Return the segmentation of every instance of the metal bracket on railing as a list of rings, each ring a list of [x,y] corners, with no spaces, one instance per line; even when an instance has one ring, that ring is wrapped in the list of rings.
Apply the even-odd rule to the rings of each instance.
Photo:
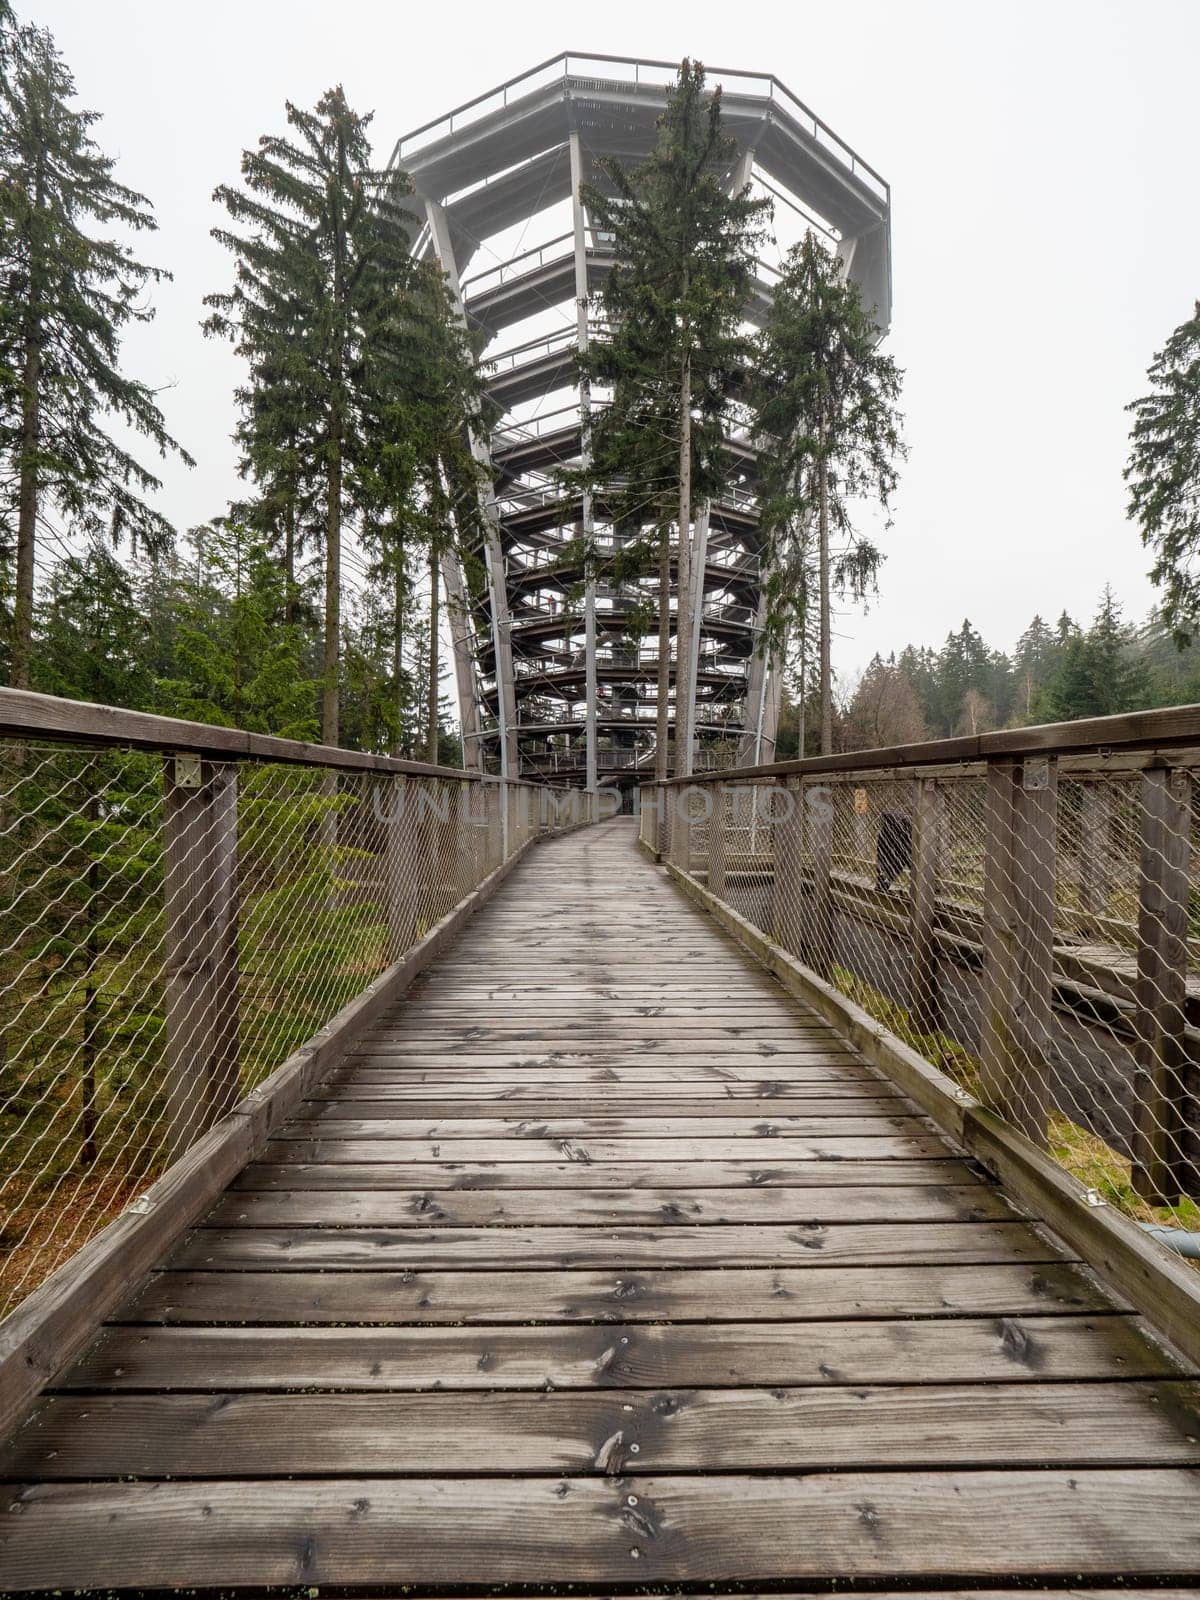
[[[1082,1197],[1083,1202],[1088,1206],[1094,1208],[1105,1207],[1108,1203],[1097,1188],[1087,1188]]]
[[[157,1202],[147,1193],[140,1196],[127,1207],[128,1214],[141,1215],[146,1215],[154,1210]]]
[[[202,762],[199,754],[177,753],[174,759],[174,781],[176,786],[183,789],[199,789],[202,785]]]
[[[1034,758],[1025,760],[1022,769],[1022,787],[1025,792],[1036,792],[1048,790],[1050,786],[1050,764],[1047,758]]]

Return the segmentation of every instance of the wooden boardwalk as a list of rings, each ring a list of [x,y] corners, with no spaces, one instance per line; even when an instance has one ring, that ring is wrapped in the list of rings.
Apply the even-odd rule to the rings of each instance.
[[[747,960],[636,851],[630,824],[620,821],[539,846],[437,964],[113,1320],[1,1457],[0,1589],[308,1587],[366,1593],[493,1591],[507,1585],[601,1594],[638,1587],[915,1590],[1004,1591],[1023,1582],[1076,1594],[1169,1581],[1179,1596],[1200,1585],[1200,1389],[1144,1329],[825,1027]]]

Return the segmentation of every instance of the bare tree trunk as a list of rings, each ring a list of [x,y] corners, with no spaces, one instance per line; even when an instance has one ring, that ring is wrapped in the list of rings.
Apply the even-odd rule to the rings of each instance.
[[[823,755],[831,754],[833,746],[832,725],[831,616],[828,486],[827,467],[824,451],[824,429],[821,431],[821,453],[818,464],[819,520],[820,655],[821,751]]]
[[[41,352],[39,331],[31,325],[26,333],[22,381],[21,443],[13,632],[11,659],[11,682],[14,688],[26,689],[30,686],[35,570],[36,530],[39,495],[38,464],[37,457],[40,441],[40,378]]]
[[[403,657],[404,631],[404,546],[398,537],[394,545],[393,600],[393,656],[392,665],[394,689],[397,736],[394,754],[399,755],[404,754],[404,742],[403,735],[405,703]]]
[[[436,526],[431,537],[429,561],[430,591],[430,614],[426,760],[435,765],[438,759],[440,662],[439,641],[440,562],[439,543]],[[440,514],[440,502],[437,508]]]
[[[691,545],[691,372],[690,353],[684,353],[681,369],[680,394],[680,420],[681,424],[679,466],[680,482],[679,490],[676,641],[675,775],[689,776],[692,770],[690,704],[691,690],[691,654],[692,624],[691,590],[692,576]]]
[[[661,535],[659,581],[659,623],[655,771],[656,778],[662,780],[668,776],[669,700],[670,669],[669,662],[670,638],[670,563],[669,528],[664,524]]]
[[[807,733],[806,726],[807,662],[807,641],[808,629],[807,614],[802,619],[800,633],[799,702],[797,732],[798,739],[797,750],[797,759],[804,759]]]
[[[295,622],[296,602],[295,566],[296,562],[296,511],[294,495],[289,495],[285,515],[285,543],[284,558],[285,592],[284,621],[288,627]]]
[[[326,545],[322,714],[322,742],[328,745],[337,745],[339,741],[340,698],[339,693],[340,623],[341,513],[342,469],[340,441],[336,441],[328,472],[328,502]]]
[[[29,303],[24,324],[17,539],[14,608],[10,682],[14,688],[27,689],[30,684],[34,603],[36,532],[39,497],[38,451],[40,444],[40,383],[42,327],[35,308],[42,289],[32,218],[26,232],[30,268]],[[40,214],[44,204],[44,157],[39,156],[34,184],[33,211]]]

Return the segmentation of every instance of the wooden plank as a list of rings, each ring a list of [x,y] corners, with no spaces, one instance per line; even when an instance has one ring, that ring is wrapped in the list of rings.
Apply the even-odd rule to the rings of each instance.
[[[712,1041],[614,1039],[610,1041],[537,1037],[524,1040],[450,1041],[411,1041],[412,1047],[368,1041],[356,1053],[356,1060],[385,1059],[394,1066],[474,1065],[481,1069],[557,1063],[599,1066],[642,1057],[647,1063],[740,1066],[762,1070],[764,1062],[835,1067],[860,1059],[848,1047],[819,1044],[808,1046],[790,1041],[769,1039]]]
[[[762,1163],[692,1159],[663,1162],[494,1162],[490,1163],[447,1161],[397,1163],[259,1161],[243,1169],[231,1190],[381,1190],[419,1187],[461,1190],[555,1189],[574,1190],[677,1186],[689,1192],[750,1186],[848,1186],[963,1185],[980,1179],[968,1164],[941,1151],[937,1158],[922,1160],[809,1160]]]
[[[583,1140],[456,1139],[442,1142],[375,1138],[272,1139],[263,1158],[290,1162],[379,1162],[384,1163],[452,1161],[461,1164],[496,1162],[560,1162],[597,1163],[695,1160],[736,1161],[761,1164],[768,1149],[770,1165],[798,1161],[876,1160],[943,1157],[947,1147],[939,1135],[914,1136],[828,1137],[813,1138],[775,1137],[769,1143],[749,1138],[658,1138],[590,1138]]]
[[[836,1580],[849,1571],[859,1578],[903,1579],[963,1572],[982,1578],[1193,1577],[1200,1569],[1199,1473],[1187,1468],[1086,1470],[1062,1468],[1039,1471],[873,1472],[821,1475],[601,1478],[565,1482],[561,1478],[335,1478],[315,1483],[283,1480],[62,1484],[12,1491],[21,1513],[7,1518],[0,1554],[0,1583],[12,1589],[35,1583],[64,1589],[194,1585],[433,1584],[518,1583],[543,1586],[549,1571],[558,1583],[689,1582]]]
[[[696,1000],[691,1003],[678,1003],[665,991],[657,1000],[646,996],[629,1000],[581,996],[574,1000],[487,1000],[488,1026],[529,1026],[531,1009],[540,1020],[579,1022],[605,1029],[610,1024],[636,1024],[645,1017],[695,1020],[709,1027],[731,1021],[741,1024],[785,1025],[807,1035],[817,1031],[805,1020],[794,1019],[773,1000]],[[471,1002],[460,1000],[449,1005],[421,1004],[390,1020],[385,1031],[399,1033],[423,1031],[425,1027],[450,1028],[460,1026]],[[831,1030],[824,1030],[832,1043],[836,1040]]]
[[[110,1477],[224,1477],[359,1474],[472,1474],[496,1468],[498,1455],[509,1472],[592,1474],[671,1471],[949,1469],[1001,1464],[1011,1468],[1067,1463],[1090,1467],[1200,1464],[1200,1388],[1189,1382],[1046,1384],[682,1390],[652,1395],[640,1390],[540,1394],[232,1395],[215,1407],[209,1395],[119,1395],[49,1398],[0,1457],[0,1478],[54,1481]],[[320,1440],[319,1468],[312,1448]]]
[[[1146,1338],[1136,1317],[1113,1316],[727,1323],[706,1326],[617,1323],[578,1326],[486,1327],[290,1328],[284,1340],[273,1327],[107,1327],[58,1387],[63,1391],[103,1389],[156,1391],[330,1388],[375,1392],[424,1389],[584,1388],[926,1382],[978,1384],[1190,1376]]]
[[[354,1106],[356,1116],[341,1115],[343,1103],[306,1102],[314,1114],[294,1118],[278,1139],[415,1140],[494,1140],[550,1141],[630,1138],[720,1140],[802,1137],[869,1137],[922,1132],[928,1124],[924,1118],[910,1114],[859,1115],[853,1105],[842,1108],[841,1114],[822,1116],[774,1111],[769,1118],[729,1115],[691,1117],[667,1112],[657,1116],[558,1115],[552,1118],[477,1116],[447,1116],[435,1121],[395,1115],[405,1108],[383,1104],[380,1115],[370,1102]]]
[[[313,1090],[309,1101],[352,1105],[366,1101],[407,1107],[415,1115],[440,1115],[462,1106],[462,1115],[474,1115],[470,1107],[500,1111],[514,1105],[523,1112],[531,1105],[553,1106],[555,1113],[575,1105],[602,1107],[609,1114],[629,1114],[644,1105],[654,1107],[654,1115],[682,1106],[688,1115],[705,1115],[719,1111],[759,1115],[769,1110],[815,1109],[815,1114],[831,1114],[815,1108],[833,1103],[896,1104],[900,1096],[894,1087],[876,1079],[822,1080],[795,1083],[769,1079],[734,1084],[712,1081],[648,1083],[640,1086],[609,1082],[582,1081],[526,1083],[492,1079],[447,1081],[436,1084],[412,1083],[404,1073],[366,1072],[349,1076],[342,1074]]]
[[[595,1046],[627,1040],[654,1050],[664,1041],[679,1042],[677,1019],[649,1016],[610,1021],[598,1026],[585,1018],[576,1021],[549,1018],[544,1021],[529,1013],[522,1022],[433,1025],[419,1027],[411,1022],[397,1030],[375,1029],[364,1044],[384,1046],[398,1054],[407,1054],[436,1045],[485,1047],[533,1039],[554,1043],[574,1044],[582,1036]],[[722,1049],[731,1041],[754,1044],[761,1039],[792,1042],[798,1047],[841,1049],[840,1041],[826,1028],[805,1029],[780,1018],[767,1023],[731,1021],[725,1022],[696,1020],[689,1030],[690,1042],[702,1049],[710,1045]]]
[[[521,985],[507,998],[496,992],[496,984],[473,987],[446,986],[426,987],[390,1012],[386,1022],[388,1027],[401,1027],[419,1016],[459,1022],[469,1006],[486,1001],[489,1016],[519,1016],[536,997],[539,1014],[561,1014],[576,1010],[621,1017],[645,1004],[670,1013],[690,1014],[693,1008],[708,1019],[725,1011],[744,1011],[792,1022],[798,1027],[816,1027],[816,1018],[782,992],[755,985],[754,989],[733,989],[724,982],[693,987],[693,993],[684,1000],[665,986],[655,996],[649,983],[638,986],[610,980],[584,986],[546,984],[535,998]],[[646,967],[644,962],[636,970],[645,979]],[[680,950],[681,960],[686,960],[686,950]]]
[[[409,1085],[432,1084],[440,1085],[471,1084],[522,1088],[546,1084],[597,1084],[643,1086],[713,1084],[723,1092],[736,1093],[743,1084],[747,1093],[755,1093],[757,1084],[783,1085],[791,1092],[795,1086],[833,1084],[869,1084],[881,1089],[891,1086],[878,1072],[853,1060],[832,1067],[808,1063],[772,1062],[769,1066],[712,1064],[644,1064],[634,1060],[606,1065],[557,1064],[553,1061],[508,1069],[494,1066],[474,1067],[457,1060],[445,1066],[396,1066],[351,1052],[326,1082],[330,1084],[389,1081]]]
[[[908,1103],[896,1096],[868,1096],[859,1092],[826,1099],[776,1097],[732,1103],[729,1097],[713,1097],[697,1103],[679,1096],[669,1100],[629,1098],[614,1102],[604,1093],[573,1094],[567,1099],[539,1099],[512,1106],[512,1116],[501,1116],[512,1102],[451,1097],[413,1102],[398,1094],[379,1098],[368,1087],[360,1087],[358,1095],[345,1098],[313,1097],[304,1103],[304,1122],[375,1120],[417,1122],[429,1136],[436,1136],[445,1128],[468,1122],[472,1133],[485,1138],[504,1131],[525,1135],[536,1126],[556,1135],[581,1132],[636,1133],[652,1127],[662,1134],[701,1130],[692,1124],[711,1124],[718,1135],[730,1132],[729,1124],[751,1117],[763,1130],[762,1136],[794,1126],[805,1132],[810,1122],[842,1117],[861,1119],[885,1116],[898,1125],[911,1119],[888,1114],[906,1112]]]
[[[609,1229],[564,1226],[476,1228],[372,1229],[201,1228],[194,1231],[172,1254],[170,1265],[190,1268],[291,1267],[463,1266],[483,1262],[535,1269],[539,1267],[651,1265],[665,1261],[695,1265],[792,1265],[867,1262],[902,1264],[932,1262],[1040,1262],[1058,1259],[1058,1252],[1022,1221],[975,1223],[913,1223],[825,1225],[717,1224],[701,1227],[622,1226]]]
[[[514,1072],[577,1068],[591,1071],[620,1070],[653,1066],[686,1074],[707,1071],[732,1079],[740,1072],[749,1079],[784,1067],[834,1075],[860,1065],[862,1057],[850,1046],[813,1048],[780,1047],[766,1040],[751,1049],[745,1047],[709,1049],[702,1045],[679,1049],[638,1050],[626,1041],[584,1047],[578,1040],[569,1047],[548,1047],[539,1043],[523,1049],[507,1048],[474,1052],[462,1047],[399,1053],[391,1047],[375,1045],[356,1050],[345,1062],[395,1072],[431,1071],[461,1077],[465,1073],[510,1074]]]
[[[206,1221],[206,1227],[406,1227],[490,1226],[650,1224],[689,1226],[749,1222],[843,1224],[896,1222],[1012,1220],[1015,1212],[997,1191],[978,1183],[961,1189],[929,1186],[883,1189],[842,1187],[709,1189],[698,1195],[682,1189],[644,1187],[627,1190],[455,1190],[423,1188],[360,1193],[319,1190],[227,1194]]]
[[[1063,1262],[1025,1265],[826,1267],[817,1279],[807,1268],[581,1270],[497,1271],[479,1267],[466,1271],[255,1272],[160,1271],[124,1305],[115,1320],[129,1322],[279,1324],[519,1323],[613,1321],[779,1321],[977,1315],[1017,1317],[1043,1314],[1072,1315],[1111,1310],[1113,1304],[1081,1269]]]
[[[571,978],[570,972],[557,968],[561,979],[550,979],[544,961],[526,979],[516,975],[507,961],[489,975],[481,962],[471,962],[469,970],[457,975],[438,962],[438,985],[421,988],[415,998],[437,997],[440,1002],[473,1005],[488,1000],[520,1000],[539,997],[583,998],[590,1001],[611,995],[622,1000],[635,1000],[639,997],[662,997],[662,986],[646,978],[646,962],[631,961],[619,982],[604,975],[614,969],[612,962],[594,963],[579,980]],[[774,1000],[800,1018],[812,1018],[808,1008],[771,979],[770,973],[756,974],[730,967],[727,956],[714,979],[691,978],[691,960],[696,952],[685,947],[679,950],[684,964],[672,989],[672,997],[702,1000]],[[399,1005],[391,1014],[395,1022],[401,1022],[406,1009]],[[639,946],[645,952],[645,938]]]

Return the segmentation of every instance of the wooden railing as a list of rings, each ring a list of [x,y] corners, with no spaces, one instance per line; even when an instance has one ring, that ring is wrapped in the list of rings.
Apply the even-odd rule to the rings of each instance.
[[[54,1269],[117,1249],[134,1221],[154,1218],[159,1240],[180,1227],[301,1089],[320,1060],[422,966],[534,840],[588,821],[596,800],[577,789],[499,780],[448,768],[0,689],[0,1231],[4,1244],[0,1312],[26,1304],[6,1325],[10,1351],[62,1291]],[[142,1246],[108,1277],[107,1295],[144,1256]],[[76,1326],[97,1308],[80,1302]]]
[[[1082,1204],[1160,1226],[1180,1251],[1200,1225],[1200,902],[1200,707],[1190,706],[694,776],[642,787],[641,841],[741,929],[779,970],[796,970],[845,1017],[857,1016],[873,1050],[886,1034],[890,1062],[907,1061],[932,1110],[957,1124],[975,1108],[1078,1180]]]

